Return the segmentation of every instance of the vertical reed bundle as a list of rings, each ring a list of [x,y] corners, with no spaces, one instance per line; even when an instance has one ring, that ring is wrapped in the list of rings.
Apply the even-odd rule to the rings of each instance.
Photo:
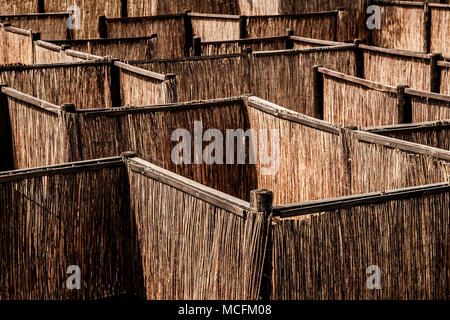
[[[396,94],[380,89],[371,88],[349,81],[324,74],[323,101],[324,101],[323,110],[324,120],[333,123],[340,124],[344,126],[350,126],[365,127],[386,125],[399,123],[397,99]]]
[[[75,39],[79,39],[94,38],[98,37],[98,16],[121,17],[121,1],[113,0],[103,1],[77,0],[76,5],[80,8],[81,14],[81,26],[80,30],[73,30],[73,35]],[[45,12],[66,12],[70,6],[74,5],[74,0],[45,0],[44,4]]]
[[[19,1],[13,0],[4,0],[2,4],[2,14],[18,14],[33,13],[37,13],[38,11],[38,0],[23,0]]]
[[[162,16],[154,16],[134,18],[128,18],[106,19],[107,38],[120,38],[143,37],[151,36],[153,34],[157,34],[156,57],[172,58],[173,57],[183,57],[186,53],[186,33],[184,21],[184,16],[181,14],[172,14],[174,15]]]
[[[444,8],[434,7],[431,8],[431,52],[440,53],[445,56],[450,56],[450,37],[447,30],[450,30],[450,5]]]
[[[252,51],[263,51],[282,50],[286,49],[286,37],[267,37],[269,38],[264,38],[244,39],[240,40],[224,41],[202,42],[201,45],[201,51],[203,56],[222,55],[235,54],[240,53],[246,48],[251,48]]]
[[[370,50],[364,50],[364,78],[370,80],[394,86],[401,84],[408,85],[412,88],[420,90],[429,91],[430,89],[430,80],[431,76],[429,59],[410,57],[400,55],[396,55]],[[396,70],[396,72],[392,72],[392,70]]]
[[[278,35],[288,28],[294,30],[294,34],[300,36],[316,39],[331,40],[337,40],[336,37],[337,32],[336,28],[337,24],[337,10],[336,12],[312,14],[296,15],[264,16],[252,16],[248,17],[247,32],[249,37],[265,37]]]
[[[69,17],[69,13],[55,13],[53,14],[42,14],[22,15],[4,16],[0,16],[0,23],[6,22],[11,23],[12,26],[24,29],[28,29],[41,34],[41,39],[50,40],[63,40],[67,38],[68,29],[67,28],[67,21]]]
[[[29,172],[26,178],[10,175],[7,182],[0,183],[0,201],[2,214],[0,228],[2,260],[0,264],[0,299],[21,299],[32,300],[63,299],[90,300],[125,294],[136,294],[140,292],[142,277],[133,220],[129,208],[129,188],[124,180],[125,170],[121,162],[117,161],[111,164],[95,165],[90,169],[76,168],[77,166],[69,166],[56,172],[49,168],[46,173]],[[72,273],[66,274],[69,267],[75,265],[81,268],[81,290],[69,290],[66,286],[66,281]]]
[[[33,36],[33,34],[31,31],[0,25],[0,65],[17,64],[28,64],[30,65],[34,63]]]
[[[195,15],[191,17],[193,32],[194,35],[199,36],[205,41],[221,41],[239,39],[240,37],[240,25],[238,16],[233,16],[233,18],[207,17],[200,15],[195,17]]]
[[[146,287],[147,299],[153,300],[180,299],[237,300],[258,299],[259,293],[265,243],[264,231],[267,223],[263,214],[250,212],[243,218],[225,207],[203,199],[202,194],[207,192],[213,194],[212,198],[222,197],[232,206],[239,206],[248,208],[249,204],[191,182],[180,189],[165,181],[186,180],[147,164],[141,171],[132,166],[129,170],[132,199],[131,208],[135,215],[139,233],[140,248],[143,258],[144,279]],[[152,171],[156,173],[157,178],[152,175]]]
[[[112,106],[110,82],[110,66],[108,62],[87,63],[56,65],[46,65],[27,67],[16,67],[0,68],[0,82],[5,83],[14,88],[20,91],[51,103],[58,105],[68,102],[73,103],[80,109],[85,109]]]
[[[423,21],[424,17],[424,10],[423,6],[411,5],[397,5],[388,3],[386,4],[377,4],[381,9],[381,29],[372,31],[371,36],[371,44],[376,46],[411,51],[428,53],[423,51],[424,47],[423,36],[425,30]]]
[[[413,122],[424,122],[438,120],[443,120],[450,119],[450,96],[449,101],[434,99],[430,99],[416,95],[412,95],[411,99],[412,105],[412,110]]]
[[[150,1],[128,0],[128,12],[130,17],[149,15],[157,15],[177,13],[189,9],[195,12],[229,14],[239,14],[239,5],[236,0],[225,0],[221,1],[213,0],[205,0],[201,1],[193,0],[188,0],[166,1],[162,0]]]
[[[441,82],[440,91],[443,95],[444,94],[450,95],[450,63],[447,63],[449,64],[445,67],[441,67]]]
[[[278,300],[357,300],[392,299],[397,300],[448,299],[449,245],[449,231],[450,221],[449,210],[450,200],[448,188],[442,187],[441,191],[430,194],[415,195],[396,200],[382,200],[378,203],[354,205],[349,208],[339,208],[339,199],[336,199],[336,209],[299,216],[292,219],[282,219],[273,228],[273,299]],[[381,269],[381,290],[369,290],[367,284],[372,271],[367,274],[367,268],[374,265]]]

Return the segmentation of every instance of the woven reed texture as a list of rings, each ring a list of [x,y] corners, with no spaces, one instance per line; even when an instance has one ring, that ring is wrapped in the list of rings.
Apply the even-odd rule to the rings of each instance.
[[[191,19],[192,23],[193,33],[196,36],[200,36],[203,41],[217,41],[234,40],[239,39],[240,35],[239,20],[202,18],[192,17]],[[276,34],[279,35],[280,33]]]
[[[173,132],[178,129],[184,129],[191,133],[192,141],[192,158],[194,153],[194,121],[202,121],[204,133],[210,129],[217,129],[224,134],[223,149],[226,150],[226,130],[248,129],[248,122],[241,103],[234,102],[223,106],[208,106],[175,111],[151,111],[131,112],[120,115],[79,116],[79,124],[80,140],[73,143],[82,146],[80,160],[112,156],[123,150],[138,150],[138,156],[157,165],[212,188],[244,200],[249,200],[250,191],[256,189],[256,170],[252,164],[227,165],[225,151],[222,160],[224,164],[216,164],[208,165],[203,160],[201,164],[175,164],[172,160],[171,155],[173,148],[180,142],[170,140]],[[205,149],[209,142],[201,143]],[[194,159],[190,158],[191,163],[194,163]]]
[[[442,94],[445,94],[450,95],[450,67],[445,67],[447,68],[441,68],[441,85],[440,90]]]
[[[431,52],[440,53],[445,56],[450,56],[450,38],[449,34],[450,26],[450,8],[432,8],[431,11],[432,18],[431,19]]]
[[[120,40],[100,41],[92,40],[84,42],[75,42],[69,43],[72,50],[79,51],[103,57],[106,56],[126,60],[146,60],[159,58],[157,51],[157,44],[158,40],[156,38],[148,39],[141,39],[137,38],[132,40]]]
[[[324,120],[333,123],[345,126],[368,127],[394,124],[398,124],[398,110],[396,94],[372,89],[353,83],[347,81],[324,75],[324,84],[323,88],[324,104],[323,110]]]
[[[450,200],[449,192],[438,194],[428,195],[410,199],[392,201],[309,215],[293,220],[284,220],[273,227],[273,284],[273,298],[281,300],[296,300],[389,299],[399,300],[449,299],[449,252]],[[366,269],[374,264],[381,269],[381,290],[368,290],[367,281],[372,272],[367,276]]]
[[[364,78],[370,80],[377,82],[394,86],[401,85],[408,85],[412,88],[425,91],[430,91],[430,77],[431,79],[429,62],[424,60],[395,56],[379,52],[365,51],[364,54]],[[391,71],[395,69],[395,73]]]
[[[424,28],[423,22],[424,12],[423,7],[410,7],[387,5],[380,5],[381,11],[381,30],[374,29],[372,32],[372,36],[371,41],[373,45],[383,47],[419,52],[423,52],[424,46],[423,38]]]
[[[296,40],[293,41],[294,45],[293,49],[296,50],[310,49],[311,48],[323,47],[324,45],[319,44],[315,44],[298,41],[294,41]]]
[[[202,52],[202,56],[233,54],[241,53],[244,48],[251,48],[253,52],[259,51],[263,51],[282,50],[286,49],[286,40],[278,39],[274,39],[267,41],[256,41],[251,43],[245,42],[246,43],[232,42],[203,43],[202,42],[201,48]],[[307,46],[307,48],[311,48],[311,46]]]
[[[348,142],[349,148],[348,157],[351,169],[350,175],[351,189],[353,194],[360,194],[372,192],[378,192],[382,190],[389,190],[422,185],[444,182],[448,181],[450,170],[450,163],[429,156],[416,154],[384,146],[358,141],[349,134],[347,140],[353,140]]]
[[[178,97],[179,101],[188,101],[232,97],[251,92],[249,85],[249,61],[247,57],[243,56],[230,56],[232,57],[215,58],[196,60],[192,59],[188,60],[159,61],[143,64],[135,65],[141,68],[164,74],[173,73],[177,75],[178,87]]]
[[[41,35],[40,39],[45,40],[63,40],[67,38],[67,17],[63,16],[22,16],[9,18],[1,17],[0,15],[0,23],[9,22],[12,26],[24,29],[31,30],[35,33],[39,32]]]
[[[9,110],[9,114],[12,140],[12,149],[14,161],[14,169],[21,169],[37,167],[68,162],[72,160],[70,154],[70,147],[68,143],[68,134],[63,117],[49,112],[45,112],[13,98],[8,98],[8,106],[4,106]]]
[[[15,0],[6,0],[2,1],[2,9],[1,14],[14,14],[33,13],[37,13],[38,11],[38,0],[23,0],[19,1]]]
[[[112,106],[110,87],[110,66],[106,65],[81,65],[57,67],[42,67],[29,69],[25,68],[19,68],[15,70],[2,70],[0,67],[0,81],[17,90],[48,102],[58,105],[65,103],[72,103],[76,105],[78,109],[84,109],[108,107]]]
[[[308,37],[308,38],[328,40],[336,40],[335,37],[337,32],[336,28],[337,22],[336,24],[337,15],[314,15],[312,16],[307,16],[293,17],[289,16],[271,17],[248,17],[247,29],[248,37],[263,37],[281,35],[288,28],[293,29],[296,36]]]
[[[35,42],[34,46],[35,56],[34,63],[37,64],[51,64],[65,62],[66,54],[62,51],[53,51],[38,45]]]
[[[77,0],[75,3],[80,8],[81,16],[81,26],[80,30],[73,30],[73,35],[75,39],[81,39],[96,38],[99,36],[98,31],[98,20],[99,16],[116,17],[120,17],[121,13],[121,1],[119,0],[98,1],[86,0]],[[73,0],[45,0],[44,4],[45,12],[67,12],[68,8],[74,4]]]
[[[179,0],[175,1],[157,0],[152,1],[128,0],[128,14],[130,17],[154,15],[170,14],[183,12],[185,10],[189,9],[194,12],[209,13],[235,14],[239,14],[239,3],[235,0],[223,0],[219,1],[215,0],[204,0],[200,1],[196,0]]]
[[[185,56],[186,48],[186,42],[184,20],[182,16],[170,17],[161,19],[157,19],[150,17],[139,19],[106,20],[107,28],[107,34],[109,38],[132,37],[136,37],[149,36],[156,33],[158,35],[156,47],[156,57],[161,58],[173,58]]]
[[[30,65],[34,63],[33,52],[33,42],[31,36],[27,36],[14,33],[8,31],[0,27],[0,65],[19,64],[26,64]]]
[[[251,75],[252,79],[251,92],[256,96],[301,113],[312,116],[314,115],[313,96],[313,65],[319,65],[351,75],[355,75],[355,56],[353,50],[349,49],[347,50],[342,50],[319,52],[302,52],[292,55],[283,55],[255,56],[251,65],[252,69]]]
[[[135,106],[144,105],[149,105],[164,104],[176,102],[177,83],[177,79],[171,79],[164,81],[154,79],[124,70],[120,70],[121,96],[121,101],[122,105],[131,105]]]
[[[257,189],[266,189],[274,191],[274,205],[281,205],[340,196],[348,194],[345,183],[345,171],[344,154],[342,146],[342,140],[340,136],[281,119],[253,108],[249,107],[248,112],[250,127],[258,132],[262,129],[266,130],[269,138],[272,130],[278,130],[280,139],[279,146],[279,168],[275,175],[262,176],[261,169],[270,166],[261,164],[262,157],[258,158],[257,173]],[[268,155],[274,157],[273,151]],[[266,144],[270,141],[267,137]]]
[[[142,274],[138,257],[135,225],[129,211],[129,188],[125,182],[125,167],[116,167],[92,170],[80,170],[75,173],[54,174],[42,177],[28,178],[9,183],[0,183],[0,203],[1,207],[0,242],[2,257],[0,264],[0,299],[63,299],[88,300],[142,292]],[[66,274],[68,266],[77,265],[81,270],[81,290],[67,290],[66,281],[70,275]]]
[[[260,280],[262,269],[262,256],[264,252],[265,242],[264,232],[265,220],[262,214],[251,214],[245,219],[157,181],[132,172],[130,175],[132,195],[131,205],[136,217],[140,246],[143,258],[143,268],[147,295],[147,299],[154,300],[178,299],[187,300],[195,299],[220,300],[255,300],[259,298]]]
[[[395,132],[383,133],[383,135],[398,139],[412,142],[446,150],[450,150],[450,129],[447,125],[446,127],[436,127],[430,128],[411,131],[401,131]]]
[[[450,119],[450,102],[438,100],[427,99],[419,97],[411,96],[412,108],[412,118],[413,122],[425,122],[439,120],[443,120]]]

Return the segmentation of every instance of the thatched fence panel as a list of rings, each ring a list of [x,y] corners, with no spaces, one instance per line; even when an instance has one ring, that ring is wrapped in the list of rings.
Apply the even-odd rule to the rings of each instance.
[[[444,120],[446,121],[428,122],[414,124],[398,125],[370,128],[364,129],[367,131],[397,139],[403,140],[432,147],[446,150],[450,150],[450,120]]]
[[[440,92],[443,94],[450,95],[450,62],[441,62],[437,64],[440,66],[441,73],[441,77]]]
[[[363,300],[392,299],[397,300],[448,299],[449,247],[450,205],[449,187],[447,183],[433,186],[366,195],[349,199],[343,198],[309,204],[300,205],[296,208],[278,208],[281,213],[289,210],[303,212],[293,217],[279,220],[273,227],[273,300]],[[376,283],[369,278],[375,271],[371,266],[379,267],[381,280],[380,290],[371,290],[367,285]]]
[[[243,39],[237,40],[223,41],[201,42],[200,47],[202,56],[222,55],[237,54],[243,52],[245,48],[249,48],[253,51],[263,51],[282,50],[287,49],[288,37],[282,36],[280,37],[267,37],[263,38]]]
[[[384,50],[380,48],[360,45],[363,50],[364,62],[364,73],[363,78],[369,80],[394,86],[401,84],[410,86],[412,88],[425,91],[431,91],[431,74],[430,59],[429,55],[390,50]],[[396,69],[396,73],[391,71]]]
[[[390,86],[386,86],[346,75],[322,68],[319,68],[317,72],[322,74],[323,80],[323,91],[316,94],[321,95],[323,102],[323,119],[329,122],[343,125],[344,126],[354,126],[361,127],[376,126],[399,123],[399,113],[397,93],[397,88]]]
[[[4,0],[2,6],[2,14],[23,14],[28,13],[30,14],[39,12],[39,0],[23,0],[19,1],[15,0]]]
[[[147,37],[127,38],[101,39],[90,39],[67,41],[49,41],[50,43],[69,48],[73,50],[103,57],[107,56],[113,58],[125,60],[146,60],[158,58],[157,47],[157,35],[152,35]]]
[[[293,15],[265,16],[249,16],[247,26],[247,37],[265,37],[278,35],[283,32],[288,28],[294,30],[294,35],[316,39],[331,40],[337,40],[338,30],[338,11],[331,11],[329,12]]]
[[[259,298],[263,259],[265,251],[267,220],[264,213],[253,212],[249,209],[250,204],[198,184],[141,160],[132,158],[128,161],[132,199],[131,203],[132,211],[136,217],[140,246],[143,258],[143,267],[147,298],[151,300],[179,299],[254,300]]]
[[[450,6],[447,5],[446,7],[431,7],[431,43],[430,41],[431,48],[431,52],[441,53],[443,55],[450,58],[450,38],[449,34],[450,26]]]
[[[68,29],[67,24],[69,17],[69,13],[61,12],[63,13],[36,14],[38,13],[32,14],[4,15],[0,15],[0,23],[10,23],[12,26],[23,29],[31,30],[36,33],[40,33],[41,39],[50,40],[64,40],[71,36],[71,30]]]
[[[188,35],[192,30],[185,25],[186,14],[174,14],[165,16],[154,16],[131,18],[110,18],[100,17],[100,25],[104,24],[104,32],[99,35],[103,38],[121,38],[146,37],[157,33],[157,42],[155,46],[156,54],[156,58],[174,58],[187,56],[189,51],[188,36],[192,42],[192,34]]]
[[[34,62],[34,51],[33,40],[39,39],[39,34],[35,34],[28,30],[21,29],[2,24],[0,26],[0,65],[19,64],[25,64],[32,65]]]
[[[82,39],[97,38],[99,30],[98,31],[99,25],[98,20],[99,16],[120,17],[122,13],[122,5],[121,1],[115,0],[102,1],[82,0],[77,0],[76,5],[80,8],[81,18],[81,25],[79,30],[72,30],[74,40],[75,39]],[[44,0],[44,8],[45,12],[56,12],[67,11],[69,7],[74,5],[74,0]]]
[[[0,82],[4,83],[22,92],[57,105],[61,105],[65,103],[73,103],[80,109],[86,109],[112,106],[111,83],[111,70],[110,62],[105,61],[103,62],[85,62],[81,63],[45,65],[8,67],[0,68]]]
[[[433,94],[416,90],[407,89],[406,92],[411,96],[412,116],[412,122],[423,122],[439,120],[443,120],[450,119],[450,96],[446,95],[437,94]]]
[[[86,300],[99,299],[121,295],[136,295],[142,292],[142,275],[136,237],[134,218],[130,216],[129,203],[129,187],[125,180],[126,171],[120,158],[98,161],[24,171],[17,171],[5,176],[0,176],[1,245],[2,261],[0,265],[0,299],[41,300]],[[69,290],[66,282],[75,270],[69,270],[69,266],[79,266],[81,274],[81,290]]]
[[[371,44],[377,46],[410,51],[428,53],[428,51],[424,50],[425,40],[423,36],[426,31],[424,23],[424,7],[422,3],[414,3],[410,2],[401,4],[399,2],[391,3],[377,2],[377,6],[381,8],[381,29],[374,29],[371,33]]]
[[[194,36],[199,36],[205,41],[222,41],[239,39],[241,34],[240,33],[240,23],[239,16],[223,15],[210,14],[206,14],[188,13],[192,24],[192,32]],[[265,34],[260,37],[266,36]]]
[[[222,1],[212,0],[201,1],[195,0],[180,0],[174,1],[156,0],[150,1],[128,0],[128,14],[130,17],[156,15],[163,15],[181,12],[188,9],[196,12],[216,14],[239,14],[239,3],[235,0],[226,0]]]

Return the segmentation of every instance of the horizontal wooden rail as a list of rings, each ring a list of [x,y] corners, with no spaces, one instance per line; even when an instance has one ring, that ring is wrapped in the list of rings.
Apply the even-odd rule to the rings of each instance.
[[[336,198],[325,200],[314,201],[291,205],[274,207],[273,212],[274,216],[282,218],[289,218],[335,210],[346,209],[357,206],[368,205],[398,200],[407,199],[432,194],[442,193],[450,191],[450,184],[447,182],[437,184],[405,188],[383,192],[372,193]]]
[[[57,12],[53,13],[36,13],[16,14],[12,14],[0,15],[0,19],[7,18],[5,19],[12,18],[38,18],[57,17],[69,17],[71,13],[65,12]]]
[[[100,38],[86,39],[64,40],[46,40],[47,43],[50,43],[55,45],[68,44],[68,45],[73,44],[82,44],[92,42],[104,43],[111,42],[115,42],[119,41],[126,42],[130,42],[144,40],[149,40],[157,38],[157,34],[153,34],[149,36],[135,37],[111,38]]]
[[[11,97],[28,104],[39,108],[52,113],[57,114],[62,110],[59,106],[52,104],[40,99],[34,97],[11,88],[4,86],[2,87],[1,88],[1,92],[7,96]]]
[[[49,41],[38,40],[38,41],[33,42],[38,46],[52,51],[59,52],[64,49],[59,45],[55,45],[57,44],[52,43]]]
[[[48,64],[26,65],[14,65],[0,66],[0,72],[5,71],[11,71],[28,70],[41,69],[64,68],[78,67],[87,66],[92,66],[111,65],[111,61],[103,60],[101,61],[93,61],[71,62],[67,62]]]
[[[219,14],[198,13],[196,13],[198,12],[188,12],[188,16],[194,18],[213,19],[218,19],[235,20],[239,20],[239,15]]]
[[[250,203],[246,202],[214,189],[210,188],[157,166],[138,158],[128,158],[126,162],[128,166],[132,171],[160,182],[174,188],[186,193],[192,196],[216,206],[236,215],[243,218],[247,218],[247,213],[250,209]]]
[[[420,97],[428,99],[443,101],[450,102],[450,95],[447,95],[436,93],[425,91],[415,89],[407,88],[406,87],[405,92],[405,93],[410,95],[413,96]]]
[[[392,93],[397,93],[397,88],[393,86],[387,85],[372,81],[352,76],[325,68],[319,67],[317,71],[328,76],[342,80],[368,88],[380,91]]]
[[[185,14],[181,13],[176,13],[178,14],[157,15],[153,16],[130,17],[119,17],[115,18],[111,17],[107,17],[105,18],[107,22],[129,22],[136,21],[157,20],[161,20],[175,18],[183,18]]]
[[[375,52],[384,53],[398,56],[402,56],[410,58],[414,58],[426,60],[429,62],[430,58],[430,54],[421,53],[395,49],[385,48],[360,44],[358,48],[362,49]]]
[[[431,130],[435,129],[440,128],[450,127],[450,120],[441,120],[439,121],[434,121],[418,123],[402,124],[387,125],[375,127],[370,127],[361,129],[364,131],[381,134],[385,133],[396,132],[406,132],[422,130]]]
[[[4,27],[6,31],[20,35],[27,36],[32,36],[33,33],[32,30],[28,30],[15,27],[9,26],[5,26],[7,27]]]
[[[251,43],[267,42],[279,40],[281,41],[289,39],[288,38],[288,36],[274,36],[270,37],[266,37],[252,38],[241,39],[231,40],[213,41],[201,42],[202,45],[216,45],[232,43],[244,44]]]
[[[379,0],[375,0],[371,2],[373,5],[377,5],[396,6],[415,7],[422,7],[424,6],[424,2],[410,1],[395,1],[391,0],[387,1]]]
[[[237,97],[235,98],[228,98],[211,100],[194,102],[187,102],[168,104],[163,105],[141,106],[137,107],[131,106],[111,108],[97,109],[88,109],[78,110],[77,113],[82,114],[86,116],[90,116],[94,117],[99,116],[113,116],[130,114],[145,113],[163,112],[178,111],[187,111],[195,109],[204,108],[218,107],[223,106],[228,106],[234,104],[241,104],[244,102],[243,97]]]
[[[294,14],[285,14],[265,15],[252,15],[246,16],[250,19],[267,18],[298,18],[314,16],[320,16],[337,15],[339,12],[339,10],[328,10],[330,11],[310,12]]]
[[[17,181],[23,179],[28,179],[33,178],[53,175],[60,174],[75,173],[81,170],[97,170],[103,168],[115,167],[124,166],[123,162],[122,157],[110,157],[100,159],[76,162],[64,164],[42,167],[20,170],[8,171],[0,173],[0,183],[11,182]]]
[[[354,49],[356,48],[356,45],[352,44],[342,44],[344,45],[330,46],[324,47],[310,48],[294,50],[290,49],[284,50],[260,51],[254,52],[252,53],[256,56],[262,56],[285,55],[294,55],[310,53],[319,52],[341,51],[345,50]]]
[[[450,68],[450,61],[438,61],[437,65],[441,67],[448,68]]]
[[[86,60],[108,60],[108,58],[106,57],[99,56],[79,51],[68,49],[64,51],[66,55],[74,57],[79,58]]]
[[[341,134],[340,133],[340,128],[328,122],[304,115],[290,110],[269,102],[254,96],[250,96],[246,98],[249,106],[258,110],[272,115],[279,118],[304,125],[310,127],[323,131],[337,135]]]
[[[154,72],[140,68],[133,66],[129,64],[118,61],[114,61],[114,65],[119,68],[127,71],[133,73],[146,77],[161,81],[165,81],[177,77],[173,74],[167,74],[165,75]]]
[[[170,62],[177,62],[190,61],[211,60],[216,59],[233,58],[238,57],[247,56],[247,53],[234,53],[230,54],[213,55],[209,56],[197,56],[189,57],[171,58],[160,59],[142,60],[130,60],[126,61],[129,65],[144,64],[158,63],[165,62],[163,63]]]
[[[364,142],[377,144],[386,146],[392,148],[397,148],[397,149],[413,153],[416,153],[429,156],[434,157],[441,160],[450,161],[450,151],[445,150],[401,140],[396,139],[379,135],[373,133],[360,131],[353,131],[358,140]]]
[[[334,41],[324,40],[308,38],[296,36],[290,36],[290,40],[291,39],[298,42],[313,44],[323,45],[330,46],[347,45],[346,43]]]

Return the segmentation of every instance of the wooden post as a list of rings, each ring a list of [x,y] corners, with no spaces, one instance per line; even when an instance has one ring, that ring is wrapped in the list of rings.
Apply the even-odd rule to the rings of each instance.
[[[191,16],[190,17],[191,10],[185,10],[184,14],[184,18],[185,38],[185,56],[188,57],[190,56],[191,49],[193,46],[193,30]]]
[[[32,33],[31,36],[33,44],[32,47],[31,51],[32,55],[32,63],[35,64],[36,64],[36,48],[34,44],[34,42],[39,40],[41,39],[41,35],[38,31],[38,33]]]
[[[364,51],[360,48],[360,44],[362,44],[362,40],[360,39],[356,39],[355,41],[354,39],[355,49],[355,60],[356,68],[355,73],[356,71],[356,76],[360,78],[364,78]]]
[[[313,77],[314,111],[314,116],[315,118],[323,120],[324,118],[324,111],[323,80],[323,75],[318,69],[322,66],[315,65],[313,68]]]
[[[123,160],[127,160],[131,158],[136,158],[137,156],[137,152],[133,151],[128,151],[121,153],[121,156]]]
[[[114,108],[121,107],[121,81],[120,77],[121,73],[120,68],[115,65],[115,62],[120,60],[118,59],[112,59],[111,62],[111,70],[110,85],[111,97],[112,107]]]
[[[243,15],[242,15],[240,16],[239,17],[239,25],[240,35],[240,39],[244,39],[247,38],[247,16]]]
[[[8,105],[8,100],[6,95],[2,93],[2,88],[7,86],[5,84],[0,84],[0,145],[2,148],[2,155],[0,158],[0,171],[5,171],[14,170],[14,157],[13,152],[12,133],[10,117]]]
[[[412,109],[411,98],[409,95],[405,93],[405,89],[409,87],[410,86],[404,85],[399,85],[401,86],[397,86],[397,97],[398,119],[398,124],[412,123]]]
[[[265,301],[271,300],[272,292],[272,275],[273,271],[272,260],[272,252],[273,248],[270,231],[271,231],[271,221],[273,201],[273,192],[266,190],[252,190],[250,196],[250,209],[253,214],[262,214],[266,222],[263,232],[263,239],[267,239],[265,242],[265,251],[262,262],[262,273],[260,293],[260,298]]]
[[[38,13],[45,13],[45,0],[38,0]]]
[[[193,56],[200,56],[202,55],[201,44],[201,37],[197,36],[194,36],[193,39]]]
[[[431,49],[431,11],[428,2],[425,2],[424,5],[423,27],[423,52],[425,53],[429,53]]]
[[[440,93],[441,79],[441,69],[438,63],[442,58],[441,54],[435,53],[430,55],[430,72],[431,76],[430,83],[430,91],[436,93]]]
[[[287,35],[287,37],[285,49],[290,50],[294,48],[294,42],[291,37],[294,35],[294,31],[295,30],[287,28],[289,29],[286,29]]]
[[[128,17],[128,0],[121,0],[121,17],[125,17],[124,18]]]
[[[76,106],[72,103],[65,103],[61,105],[61,109],[63,112],[70,113],[74,113],[76,110]]]
[[[98,27],[99,35],[100,38],[107,38],[107,29],[106,16],[100,16],[99,19],[99,23]]]

